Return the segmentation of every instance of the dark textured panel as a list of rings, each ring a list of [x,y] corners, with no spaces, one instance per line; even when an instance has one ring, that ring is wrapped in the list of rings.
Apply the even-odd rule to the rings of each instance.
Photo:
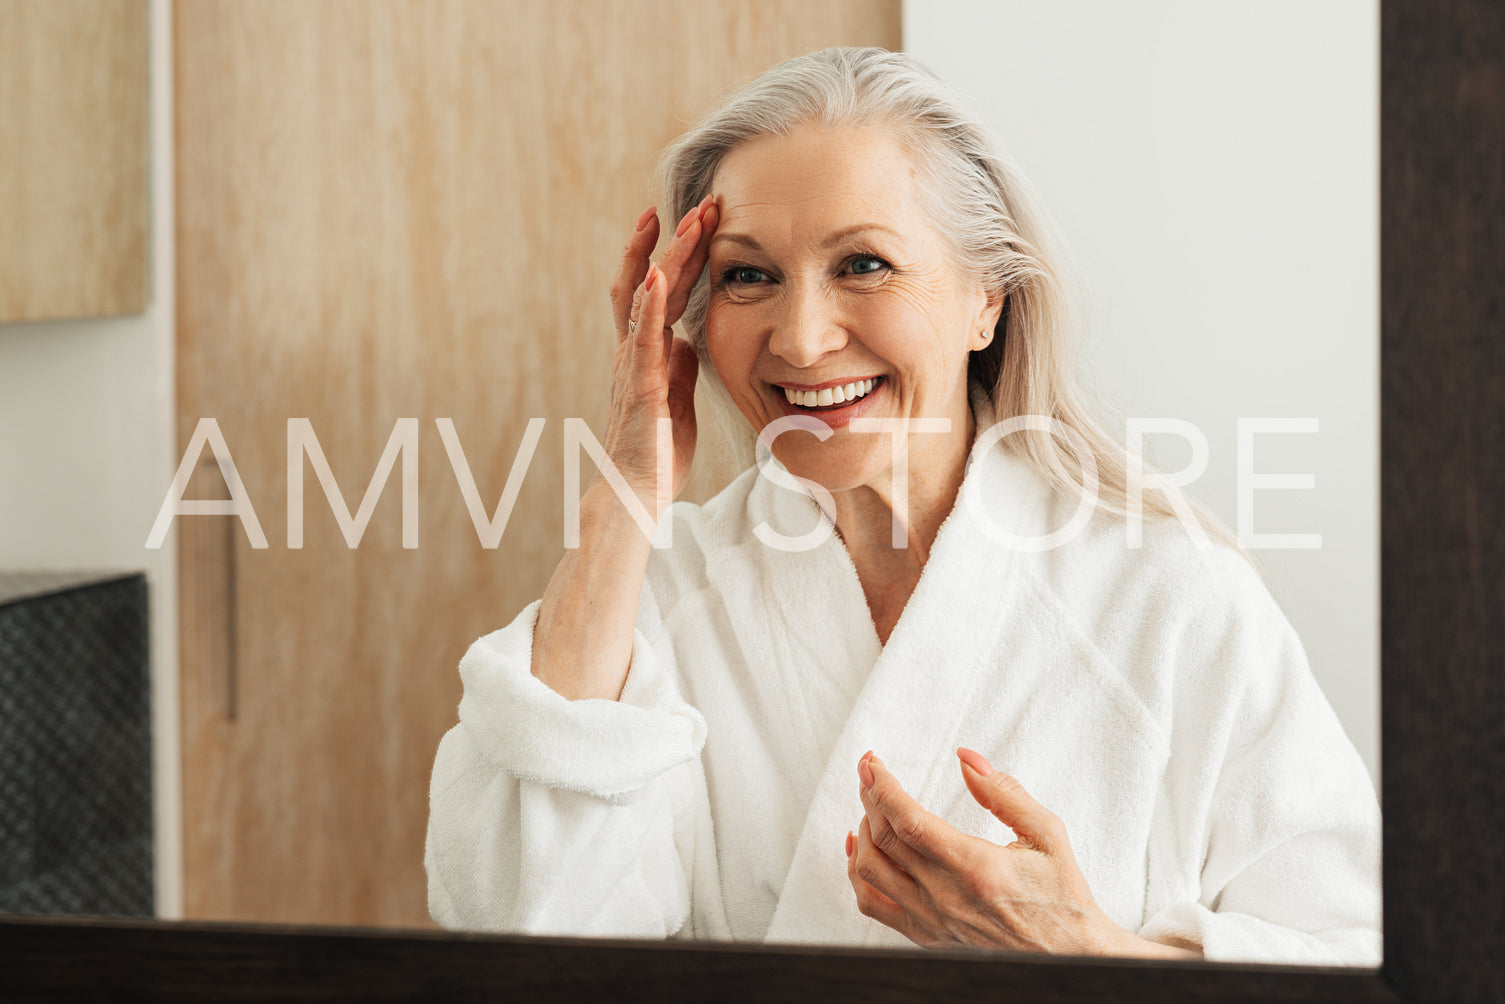
[[[1382,701],[1386,979],[1413,1000],[1498,1000],[1505,991],[1505,844],[1505,588],[1505,293],[1505,5],[1496,0],[1388,1],[1383,4],[1382,163]]]
[[[82,586],[71,580],[28,581],[36,591],[21,597],[10,577],[0,577],[0,587],[11,599],[0,607],[0,911],[151,916],[154,912],[152,841],[152,771],[145,578],[139,575]]]
[[[9,571],[0,574],[0,605],[39,598],[45,595],[83,586],[99,584],[116,579],[129,577],[136,573],[112,573],[100,571]]]

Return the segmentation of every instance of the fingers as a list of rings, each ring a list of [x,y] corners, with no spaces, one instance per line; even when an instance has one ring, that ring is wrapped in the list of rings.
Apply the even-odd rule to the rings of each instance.
[[[925,810],[899,783],[874,754],[869,753],[859,763],[860,795],[877,844],[889,857],[913,872],[926,863],[933,863],[944,868],[953,868],[957,859],[958,832],[939,817]]]
[[[900,902],[913,902],[916,891],[915,883],[873,844],[868,822],[864,818],[856,835],[848,834],[847,873],[855,894],[860,912],[911,937],[912,920]]]
[[[713,196],[708,195],[681,219],[673,239],[658,260],[658,266],[663,272],[668,284],[667,314],[671,324],[682,314],[688,295],[704,266],[706,255],[702,250],[703,245],[708,245],[708,238],[704,239],[704,215],[714,207]]]
[[[708,195],[681,218],[669,245],[659,259],[658,265],[667,281],[667,325],[673,325],[683,313],[690,293],[707,261],[710,235],[719,217],[712,196]],[[618,270],[609,287],[619,339],[625,338],[631,330],[631,323],[640,321],[641,304],[651,254],[658,241],[660,229],[656,209],[650,206],[638,219],[636,229],[624,249]]]
[[[656,264],[649,264],[644,282],[635,331],[632,335],[632,363],[639,387],[664,386],[667,382],[668,361],[665,357],[665,333],[667,329],[664,323],[666,295],[666,283],[663,275]]]
[[[1064,823],[1030,795],[1015,777],[993,768],[980,754],[962,748],[958,753],[965,783],[974,798],[1000,821],[1014,831],[1020,842],[1034,849],[1047,853],[1054,853],[1063,848],[1069,849]]]
[[[659,223],[655,207],[649,207],[638,219],[635,231],[625,246],[618,270],[611,283],[609,289],[619,340],[626,337],[628,330],[628,320],[633,308],[635,290],[639,290],[647,275],[650,255],[659,238]]]
[[[667,304],[667,316],[671,324],[676,323],[685,310],[689,297],[707,262],[711,240],[719,222],[719,206],[713,201],[714,197],[708,195],[697,208],[700,212],[698,236],[682,266],[678,275],[671,284]]]

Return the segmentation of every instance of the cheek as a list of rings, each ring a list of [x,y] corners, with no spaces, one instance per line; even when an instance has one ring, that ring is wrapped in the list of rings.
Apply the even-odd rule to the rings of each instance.
[[[966,350],[955,324],[942,323],[938,315],[942,305],[907,290],[893,290],[890,295],[868,298],[853,304],[850,318],[866,349],[886,361],[911,379],[933,373],[937,368],[948,369],[952,357]]]
[[[740,400],[747,396],[752,372],[757,359],[758,347],[755,339],[751,338],[747,326],[740,323],[735,311],[717,310],[713,305],[708,309],[705,330],[706,349],[711,365],[734,400]]]
[[[712,366],[723,379],[729,379],[731,366],[727,351],[729,341],[727,327],[724,316],[711,305],[707,311],[705,323],[705,347]]]

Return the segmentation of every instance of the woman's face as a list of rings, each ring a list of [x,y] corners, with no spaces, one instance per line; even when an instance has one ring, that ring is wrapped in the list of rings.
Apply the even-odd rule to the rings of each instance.
[[[854,418],[949,418],[951,435],[919,435],[910,440],[908,462],[912,483],[952,458],[969,422],[966,375],[969,352],[985,345],[1000,312],[981,287],[954,266],[948,249],[920,208],[916,164],[898,140],[886,130],[871,128],[830,130],[807,124],[784,136],[761,137],[736,147],[725,157],[713,181],[722,219],[710,245],[706,341],[711,362],[742,414],[757,431],[785,415],[815,415],[835,431],[824,443],[808,432],[789,431],[774,441],[774,455],[792,472],[836,491],[868,485],[887,496],[894,442],[888,433],[856,433],[847,428]]]

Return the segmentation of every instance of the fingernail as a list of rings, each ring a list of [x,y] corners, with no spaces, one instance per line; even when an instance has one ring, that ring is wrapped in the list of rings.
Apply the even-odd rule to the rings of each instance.
[[[714,203],[715,198],[713,194],[707,194],[697,207],[698,215],[702,218]]]
[[[845,845],[845,850],[848,857],[852,855],[854,847],[854,839],[853,834],[849,831],[846,836]]]
[[[659,273],[656,263],[650,264],[644,287],[645,292],[652,289]]]
[[[676,231],[676,237],[681,237],[689,228],[694,223],[698,221],[700,212],[699,207],[694,208],[683,218]]]
[[[636,232],[641,232],[648,224],[650,220],[654,218],[656,211],[656,206],[651,206],[640,215],[637,221],[636,228]]]
[[[993,772],[992,766],[981,754],[966,748],[958,748],[957,754],[961,761],[982,776],[987,776]]]
[[[859,762],[859,777],[864,787],[871,788],[875,782],[875,776],[869,764],[869,760],[873,755],[870,750]]]

